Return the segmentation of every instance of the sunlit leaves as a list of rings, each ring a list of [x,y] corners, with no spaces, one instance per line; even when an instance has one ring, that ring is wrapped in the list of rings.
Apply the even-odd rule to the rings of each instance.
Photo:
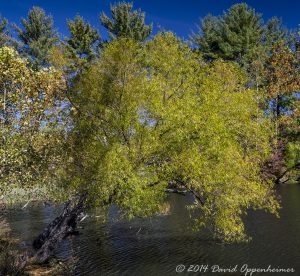
[[[0,179],[1,194],[5,196],[4,201],[14,201],[19,200],[22,196],[33,199],[37,196],[38,198],[40,188],[44,185],[48,185],[58,160],[59,145],[62,137],[61,118],[63,96],[62,92],[65,88],[65,83],[60,72],[52,68],[45,68],[38,71],[30,69],[27,60],[20,57],[18,53],[11,48],[4,47],[0,49],[0,89],[1,93],[0,104],[1,133],[0,150],[1,161],[0,165],[1,181]],[[32,192],[36,191],[32,194],[26,194],[27,189]],[[49,192],[45,188],[44,193]]]
[[[262,181],[260,173],[261,165],[270,154],[269,141],[271,133],[271,126],[257,107],[254,91],[245,87],[246,78],[236,65],[220,61],[207,65],[187,46],[170,33],[158,35],[144,46],[127,39],[119,39],[106,46],[97,64],[91,66],[74,87],[72,98],[80,112],[74,113],[74,126],[71,143],[74,143],[72,163],[70,170],[69,183],[77,190],[88,191],[90,203],[102,206],[116,203],[128,217],[149,215],[159,210],[164,196],[164,189],[171,184],[191,191],[202,198],[204,202],[196,204],[194,208],[201,208],[203,215],[201,223],[214,229],[218,236],[226,240],[239,240],[245,237],[241,215],[250,207],[263,208],[275,213],[278,205],[272,191],[270,183]]]

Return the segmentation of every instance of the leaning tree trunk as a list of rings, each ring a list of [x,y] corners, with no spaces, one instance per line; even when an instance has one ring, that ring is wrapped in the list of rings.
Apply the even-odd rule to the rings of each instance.
[[[83,211],[85,202],[86,196],[80,196],[75,203],[70,201],[66,204],[61,214],[51,222],[37,238],[33,242],[33,248],[37,251],[33,257],[32,261],[35,263],[45,263],[51,256],[58,243],[69,235],[75,231],[79,218]]]

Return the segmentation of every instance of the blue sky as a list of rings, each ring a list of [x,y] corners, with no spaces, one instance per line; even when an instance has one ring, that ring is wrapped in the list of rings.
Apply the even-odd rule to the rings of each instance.
[[[209,13],[216,15],[221,14],[233,4],[242,1],[226,0],[138,0],[134,1],[134,8],[140,8],[146,12],[146,22],[154,22],[154,33],[161,29],[174,31],[179,36],[186,39],[192,31],[196,29],[195,24],[203,17]],[[101,11],[109,12],[109,4],[117,1],[103,0],[8,0],[0,0],[0,12],[2,16],[7,18],[11,22],[20,23],[20,16],[25,17],[28,11],[33,5],[40,6],[53,15],[55,22],[55,26],[63,35],[67,35],[66,18],[72,18],[78,13],[90,21],[92,25],[100,30],[102,37],[106,38],[105,31],[101,26],[98,19]],[[250,0],[245,2],[256,9],[256,11],[262,13],[265,21],[274,15],[282,18],[285,25],[290,28],[296,29],[300,21],[300,0]]]

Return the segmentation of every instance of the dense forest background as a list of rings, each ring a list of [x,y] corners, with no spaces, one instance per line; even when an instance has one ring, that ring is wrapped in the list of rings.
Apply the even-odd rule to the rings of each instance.
[[[124,2],[111,6],[111,15],[102,13],[99,19],[108,32],[109,40],[101,40],[101,34],[79,15],[67,21],[69,35],[63,38],[55,29],[52,17],[39,7],[33,7],[19,25],[0,18],[0,112],[1,126],[0,201],[5,205],[21,201],[48,200],[73,203],[84,204],[85,208],[101,207],[106,210],[113,204],[119,206],[121,217],[149,216],[161,211],[167,191],[189,191],[195,196],[195,208],[200,210],[202,214],[195,223],[195,228],[206,227],[218,238],[227,241],[239,241],[247,239],[241,217],[250,208],[264,209],[278,215],[279,201],[274,192],[274,186],[283,183],[299,183],[300,155],[300,70],[300,44],[298,31],[288,30],[276,16],[264,23],[261,15],[244,3],[233,5],[221,16],[208,15],[201,21],[198,32],[190,34],[190,41],[183,41],[167,30],[152,36],[152,25],[145,25],[145,13]]]

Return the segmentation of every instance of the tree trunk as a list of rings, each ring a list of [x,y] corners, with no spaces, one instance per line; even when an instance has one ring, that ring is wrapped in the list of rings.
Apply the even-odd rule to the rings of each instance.
[[[73,203],[69,201],[64,208],[61,214],[50,223],[45,229],[33,242],[33,248],[37,251],[33,257],[32,261],[35,263],[45,263],[52,255],[53,251],[56,247],[59,242],[65,238],[70,234],[75,232],[76,226],[81,214],[82,214],[86,197],[84,194],[84,196],[80,196],[77,202]]]

